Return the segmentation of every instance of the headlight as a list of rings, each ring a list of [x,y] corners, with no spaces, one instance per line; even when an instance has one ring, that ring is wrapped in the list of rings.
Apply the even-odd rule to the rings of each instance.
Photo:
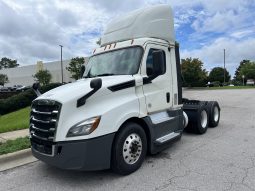
[[[67,137],[71,137],[78,136],[87,135],[93,132],[98,126],[100,121],[100,117],[99,116],[97,117],[89,118],[89,119],[82,121],[70,128],[67,134]]]

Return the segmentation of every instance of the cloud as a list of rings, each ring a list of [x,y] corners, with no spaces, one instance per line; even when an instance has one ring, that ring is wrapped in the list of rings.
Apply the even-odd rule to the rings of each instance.
[[[17,1],[13,0],[4,1],[0,1],[0,57],[6,56],[17,60],[21,65],[33,64],[38,60],[49,61],[54,60],[58,60],[60,56],[60,51],[59,44],[63,45],[63,55],[64,59],[69,59],[75,56],[85,56],[89,55],[97,45],[96,42],[101,35],[106,25],[110,20],[135,9],[142,8],[157,4],[168,3],[173,7],[175,22],[177,40],[181,46],[181,52],[182,58],[187,57],[198,57],[203,60],[208,70],[213,67],[219,65],[223,62],[223,49],[225,48],[227,52],[227,64],[232,73],[242,59],[250,59],[255,60],[255,55],[251,52],[254,48],[255,30],[255,11],[255,0],[212,0],[208,1],[196,0],[128,0],[124,1],[114,0],[109,1],[101,0],[94,1],[90,0],[85,1],[81,0],[70,1],[66,0],[39,0],[35,1],[31,0],[21,0]]]
[[[108,11],[117,13],[120,12],[125,11],[129,11],[140,8],[145,5],[145,1],[143,0],[138,0],[140,1],[134,0],[123,1],[117,0],[113,0],[109,1],[103,0],[98,0],[94,1],[90,0],[89,1],[94,4],[100,8]]]
[[[239,30],[234,32],[229,35],[234,38],[241,39],[247,37],[253,36],[254,35],[255,27],[250,27],[252,28],[248,28],[243,30]]]
[[[98,11],[93,4],[80,1],[70,3],[70,1],[39,1],[39,3],[34,1],[23,1],[21,0],[17,2],[13,1],[3,2],[0,1],[0,43],[0,57],[6,56],[17,59],[19,63],[24,65],[29,64],[33,64],[38,60],[50,61],[59,59],[60,49],[59,44],[63,45],[63,55],[64,59],[68,59],[74,56],[83,56],[87,55],[92,51],[87,48],[91,48],[93,43],[94,47],[97,46],[93,39],[98,39],[101,33],[97,33],[97,37],[90,35],[86,35],[82,38],[77,40],[77,42],[73,42],[72,39],[80,34],[86,33],[86,31],[102,31],[104,24],[110,18],[102,11]]]
[[[202,46],[201,48],[192,50],[186,50],[184,49],[181,54],[181,58],[191,57],[200,59],[204,62],[204,66],[209,70],[210,70],[214,67],[223,67],[223,51],[225,48],[226,52],[226,66],[227,70],[229,70],[233,77],[235,70],[239,64],[243,59],[247,59],[254,60],[254,52],[255,38],[250,38],[241,41],[237,39],[227,38],[218,38],[211,44],[207,44]]]

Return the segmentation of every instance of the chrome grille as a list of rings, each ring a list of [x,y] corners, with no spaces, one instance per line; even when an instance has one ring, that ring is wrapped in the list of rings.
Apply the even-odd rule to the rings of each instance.
[[[52,147],[55,136],[58,123],[58,121],[61,109],[61,104],[55,101],[49,100],[35,100],[32,104],[31,108],[30,123],[30,136],[32,147],[38,151],[47,154],[51,155],[52,153]]]

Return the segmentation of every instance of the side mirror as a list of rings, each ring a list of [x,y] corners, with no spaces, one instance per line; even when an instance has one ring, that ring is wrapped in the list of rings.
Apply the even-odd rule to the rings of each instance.
[[[80,74],[80,78],[82,78],[86,68],[84,64],[83,66],[82,64]]]
[[[151,76],[153,79],[157,77],[162,74],[164,69],[163,67],[165,67],[164,64],[164,52],[160,50],[155,50],[154,52],[153,50],[152,57],[152,63],[153,67],[152,70],[152,74]]]
[[[35,82],[32,86],[33,91],[34,91],[38,98],[41,94],[39,90],[40,86],[40,84],[38,82],[36,84]]]
[[[90,87],[95,90],[97,90],[101,88],[102,86],[102,79],[100,78],[96,78],[98,79],[92,79],[90,83]]]
[[[32,85],[33,90],[38,90],[40,88],[40,84],[37,82]]]
[[[92,79],[90,83],[90,88],[91,86],[92,90],[82,97],[77,100],[77,108],[80,107],[85,104],[87,99],[100,89],[102,86],[102,79],[100,78],[96,78],[98,79]]]

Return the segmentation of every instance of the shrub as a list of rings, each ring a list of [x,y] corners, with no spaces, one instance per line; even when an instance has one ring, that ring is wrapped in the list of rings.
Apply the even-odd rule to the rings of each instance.
[[[244,83],[237,80],[232,80],[232,84],[236,86],[242,86],[243,84]]]
[[[1,92],[0,90],[0,99],[6,99],[15,95],[19,94],[20,92],[13,91],[7,92]]]
[[[63,84],[60,83],[51,83],[45,86],[43,86],[40,88],[40,92],[43,93],[44,93],[50,90],[60,86]]]
[[[34,90],[28,90],[26,91],[21,93],[17,95],[15,95],[9,98],[2,100],[0,100],[0,115],[6,114],[17,110],[28,106],[31,105],[32,100],[36,98],[36,96],[33,91]]]
[[[36,96],[32,89],[30,89],[25,91],[6,99],[1,99],[0,102],[0,115],[3,115],[20,109],[31,105],[32,101],[36,98]],[[47,85],[40,88],[41,93],[44,93],[48,91],[61,85],[61,83],[54,83]]]

